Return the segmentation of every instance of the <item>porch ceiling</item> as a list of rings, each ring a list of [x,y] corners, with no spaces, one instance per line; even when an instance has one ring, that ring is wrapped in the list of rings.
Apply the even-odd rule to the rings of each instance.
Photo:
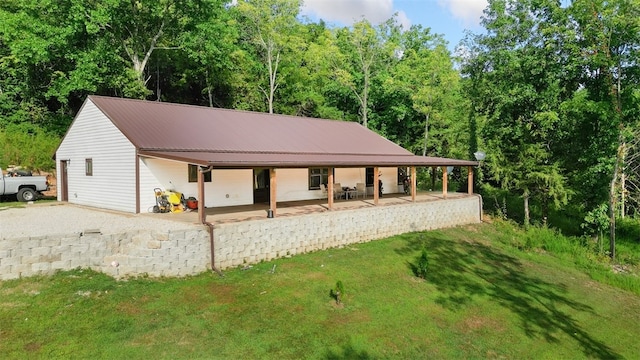
[[[356,167],[395,166],[477,166],[479,162],[455,159],[409,155],[361,154],[301,153],[233,152],[192,151],[188,150],[182,151],[140,150],[139,155],[172,160],[205,166],[211,166],[215,168],[242,168],[263,167],[286,168],[327,167]]]

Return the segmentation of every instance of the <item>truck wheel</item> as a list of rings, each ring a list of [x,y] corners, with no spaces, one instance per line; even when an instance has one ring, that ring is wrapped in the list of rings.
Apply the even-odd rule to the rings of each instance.
[[[32,201],[36,199],[36,193],[33,189],[29,188],[23,188],[18,191],[17,195],[17,199],[20,201],[25,202]]]

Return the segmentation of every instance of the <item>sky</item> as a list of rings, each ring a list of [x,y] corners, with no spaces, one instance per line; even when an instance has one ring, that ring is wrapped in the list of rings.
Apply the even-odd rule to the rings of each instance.
[[[449,48],[453,51],[456,46],[464,37],[465,28],[478,34],[483,28],[479,25],[482,12],[487,5],[487,0],[304,0],[302,13],[313,19],[323,19],[326,23],[338,26],[350,25],[364,17],[373,24],[378,24],[390,18],[396,12],[398,20],[403,27],[408,29],[410,25],[420,24],[425,28],[431,28],[433,33],[441,34],[449,43]]]

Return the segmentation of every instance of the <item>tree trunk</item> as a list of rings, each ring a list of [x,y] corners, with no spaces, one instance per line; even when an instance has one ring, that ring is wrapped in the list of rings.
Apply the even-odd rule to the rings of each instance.
[[[213,102],[212,87],[210,83],[209,74],[208,70],[206,70],[205,75],[206,83],[207,87],[208,99],[209,103],[209,107],[213,107]]]
[[[623,220],[625,217],[625,186],[626,186],[625,182],[626,178],[625,176],[624,167],[623,170],[621,174],[621,204],[620,215]]]
[[[524,224],[525,228],[528,228],[530,224],[529,200],[529,191],[525,189],[524,194],[523,192],[524,210]]]
[[[610,242],[609,246],[610,256],[611,260],[615,259],[615,244],[616,220],[615,222],[616,215],[615,211],[616,201],[616,184],[618,179],[619,173],[619,169],[621,150],[622,145],[620,144],[616,155],[616,159],[614,167],[614,170],[610,184],[609,200],[610,232]],[[618,137],[622,137],[621,133]]]
[[[429,121],[429,113],[428,113],[424,116],[426,117],[425,124],[424,147],[423,145],[423,156],[426,156],[427,150],[428,133]]]
[[[368,69],[367,69],[364,74],[364,85],[362,101],[362,122],[364,127],[368,129],[368,116],[367,112],[368,102],[368,96],[369,78],[369,74]]]

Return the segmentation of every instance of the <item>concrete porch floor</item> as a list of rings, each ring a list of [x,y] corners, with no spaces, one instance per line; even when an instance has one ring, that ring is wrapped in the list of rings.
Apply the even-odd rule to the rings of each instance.
[[[237,222],[267,218],[268,204],[254,204],[237,206],[205,208],[206,221],[215,224]],[[292,216],[329,211],[327,199],[278,202],[276,217]],[[443,201],[472,196],[467,193],[449,192],[445,198],[441,192],[419,192],[416,196],[416,202]],[[375,206],[373,202],[373,198],[370,196],[364,199],[334,200],[333,211],[371,207]],[[154,217],[165,217],[175,220],[190,223],[199,223],[197,211],[187,211],[179,213],[147,214]],[[391,206],[411,203],[411,196],[403,194],[386,194],[378,200],[378,206]]]

